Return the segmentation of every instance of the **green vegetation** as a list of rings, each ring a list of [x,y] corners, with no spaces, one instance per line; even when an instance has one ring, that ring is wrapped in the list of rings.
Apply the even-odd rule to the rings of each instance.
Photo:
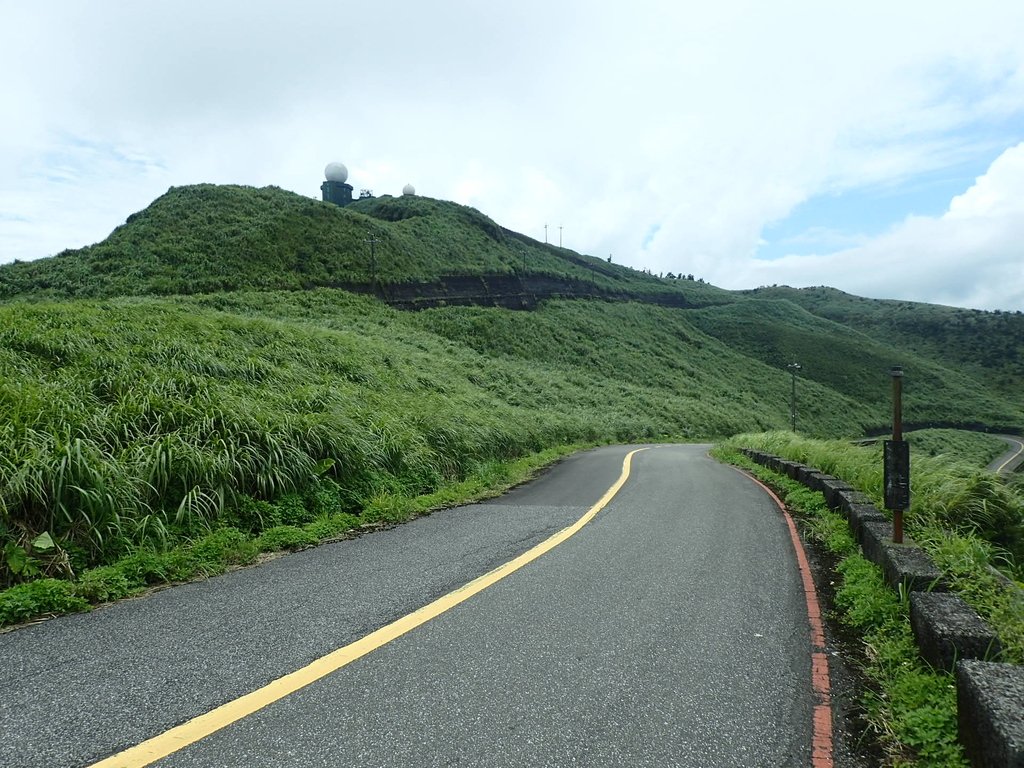
[[[817,316],[839,323],[892,346],[920,355],[943,360],[952,365],[965,368],[967,373],[984,379],[984,386],[1019,399],[1021,379],[1024,374],[1024,314],[1019,310],[1014,312],[998,311],[991,312],[904,301],[879,301],[853,296],[828,287],[800,289],[772,287],[742,292],[745,296],[781,299],[798,305]]]
[[[143,211],[132,215],[103,242],[44,260],[0,266],[0,299],[18,296],[50,298],[193,294],[241,290],[294,290],[318,287],[367,287],[373,279],[386,286],[438,280],[452,275],[520,277],[525,274],[583,283],[597,290],[638,295],[662,294],[701,304],[732,300],[730,293],[698,281],[662,279],[599,259],[541,243],[504,229],[473,208],[421,197],[363,199],[343,208],[272,187],[260,189],[205,184],[171,189]],[[375,264],[371,261],[370,238],[375,239]]]
[[[1008,450],[1008,444],[1001,439],[990,434],[947,429],[927,429],[906,433],[905,437],[910,444],[915,456],[941,456],[967,463],[978,468],[984,468]]]
[[[891,385],[886,373],[894,362],[904,365],[904,417],[908,423],[925,422],[969,424],[976,421],[994,425],[1021,424],[1021,402],[989,388],[986,375],[971,376],[952,365],[941,354],[930,358],[912,351],[910,347],[896,347],[882,335],[881,340],[812,313],[786,300],[756,299],[687,312],[687,320],[732,348],[778,369],[796,360],[802,366],[798,379],[801,418],[813,401],[814,394],[803,392],[808,380],[844,394],[863,407],[870,407],[876,417],[866,427],[873,430],[891,423]]]
[[[906,595],[898,595],[888,588],[879,569],[860,555],[844,518],[827,509],[822,494],[813,492],[797,482],[755,464],[725,445],[715,449],[717,457],[743,467],[775,489],[798,519],[802,529],[837,558],[836,570],[841,579],[834,596],[836,618],[859,638],[862,655],[858,664],[871,686],[862,699],[866,721],[888,756],[888,765],[945,768],[968,765],[957,741],[957,706],[952,674],[934,671],[919,656],[909,622],[909,602]]]
[[[909,536],[930,554],[957,592],[987,620],[999,634],[1008,661],[1024,664],[1024,608],[1018,591],[1006,588],[989,566],[997,568],[1020,582],[1024,576],[1024,498],[992,474],[945,456],[927,457],[912,455],[912,506],[905,515],[905,527]],[[818,441],[778,432],[758,435],[739,435],[725,442],[730,448],[751,447],[808,464],[842,478],[875,499],[877,506],[883,507],[881,446],[864,448],[837,441]]]
[[[0,589],[56,577],[73,580],[71,598],[95,602],[163,581],[190,578],[249,561],[263,551],[301,547],[360,525],[400,519],[502,482],[503,466],[563,445],[713,437],[786,427],[789,420],[789,361],[800,360],[800,430],[816,436],[857,436],[888,421],[888,365],[905,364],[907,420],[1024,425],[1019,388],[988,386],[990,353],[951,354],[955,366],[925,342],[897,349],[877,328],[840,325],[800,293],[746,296],[695,281],[663,278],[541,243],[502,228],[475,209],[420,197],[363,199],[344,209],[279,190],[202,185],[171,190],[98,244],[34,262],[0,266]],[[1000,491],[977,481],[979,499],[964,519],[957,504],[935,514],[1019,557],[1019,519]],[[530,286],[543,301],[533,312],[445,304],[502,281],[513,292]],[[347,289],[382,296],[429,294],[435,308],[407,314]],[[39,587],[36,604],[58,604],[63,590]],[[1012,366],[1001,366],[999,380],[1022,382]],[[375,272],[369,260],[368,237],[377,239]]]
[[[37,617],[86,610],[93,605],[139,594],[152,586],[208,577],[255,561],[264,553],[298,549],[357,533],[365,528],[400,523],[432,510],[494,496],[529,478],[534,472],[582,446],[558,446],[515,461],[486,463],[465,480],[445,484],[432,493],[417,496],[391,495],[374,499],[361,516],[341,512],[344,496],[340,488],[326,481],[308,495],[286,494],[274,504],[243,497],[239,506],[210,523],[212,527],[202,534],[173,546],[144,545],[106,565],[89,568],[72,581],[46,577],[18,584],[0,592],[0,626],[23,622]]]

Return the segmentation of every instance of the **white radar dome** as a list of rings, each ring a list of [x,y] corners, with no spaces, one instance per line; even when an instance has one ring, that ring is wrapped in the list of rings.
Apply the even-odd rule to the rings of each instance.
[[[338,182],[343,183],[347,181],[348,175],[348,170],[344,164],[337,162],[332,162],[327,165],[325,169],[325,176],[328,181]]]
[[[411,196],[415,194],[415,188],[410,184],[406,184],[403,189],[403,195]]]

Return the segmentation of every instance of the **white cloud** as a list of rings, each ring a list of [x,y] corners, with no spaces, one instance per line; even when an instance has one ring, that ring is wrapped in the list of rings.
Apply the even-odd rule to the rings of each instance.
[[[353,185],[396,195],[407,181],[424,194],[474,205],[504,225],[541,239],[544,225],[563,226],[566,246],[657,271],[692,272],[716,282],[759,271],[749,264],[765,226],[817,195],[894,182],[999,151],[1021,140],[1024,94],[1024,4],[979,0],[967,11],[960,3],[868,0],[846,5],[797,0],[779,3],[730,0],[706,6],[643,0],[619,5],[531,0],[499,5],[457,0],[360,4],[305,0],[284,7],[271,0],[213,4],[196,0],[141,6],[120,0],[90,6],[68,0],[43,0],[32,4],[5,4],[0,53],[5,89],[0,108],[0,259],[33,258],[98,240],[170,186],[198,182],[272,184],[316,197],[322,168],[333,158],[348,163]],[[103,147],[102,158],[89,160],[76,146]],[[65,152],[78,160],[55,162]]]
[[[860,246],[825,255],[789,256],[769,262],[752,262],[730,283],[809,285],[841,285],[847,291],[865,296],[901,298],[985,309],[1024,309],[1024,142],[1004,151],[967,191],[951,200],[948,211],[937,217],[910,217],[887,233]]]

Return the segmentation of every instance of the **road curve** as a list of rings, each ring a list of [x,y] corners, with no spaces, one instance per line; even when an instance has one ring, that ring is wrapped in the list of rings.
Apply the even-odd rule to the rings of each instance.
[[[1003,475],[1008,475],[1014,472],[1024,461],[1024,442],[1020,437],[1007,435],[994,435],[1007,443],[1009,450],[992,461],[987,468],[990,471]]]
[[[659,446],[635,455],[630,479],[591,522],[555,548],[480,593],[352,663],[159,761],[160,766],[510,765],[809,766],[814,701],[807,610],[786,522],[771,499],[751,481],[707,458],[700,446]],[[291,555],[263,566],[0,635],[0,766],[89,765],[220,706],[361,638],[517,556],[583,516],[618,478],[628,447],[612,447],[576,455],[539,479],[492,502],[439,512],[396,529]]]

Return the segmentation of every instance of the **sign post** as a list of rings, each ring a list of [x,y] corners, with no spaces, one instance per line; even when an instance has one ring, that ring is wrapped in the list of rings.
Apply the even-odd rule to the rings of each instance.
[[[891,371],[893,386],[893,439],[884,442],[884,475],[885,507],[893,512],[893,543],[903,543],[903,512],[910,506],[910,467],[909,444],[903,439],[902,428],[902,383],[903,371],[901,366],[894,366]]]

